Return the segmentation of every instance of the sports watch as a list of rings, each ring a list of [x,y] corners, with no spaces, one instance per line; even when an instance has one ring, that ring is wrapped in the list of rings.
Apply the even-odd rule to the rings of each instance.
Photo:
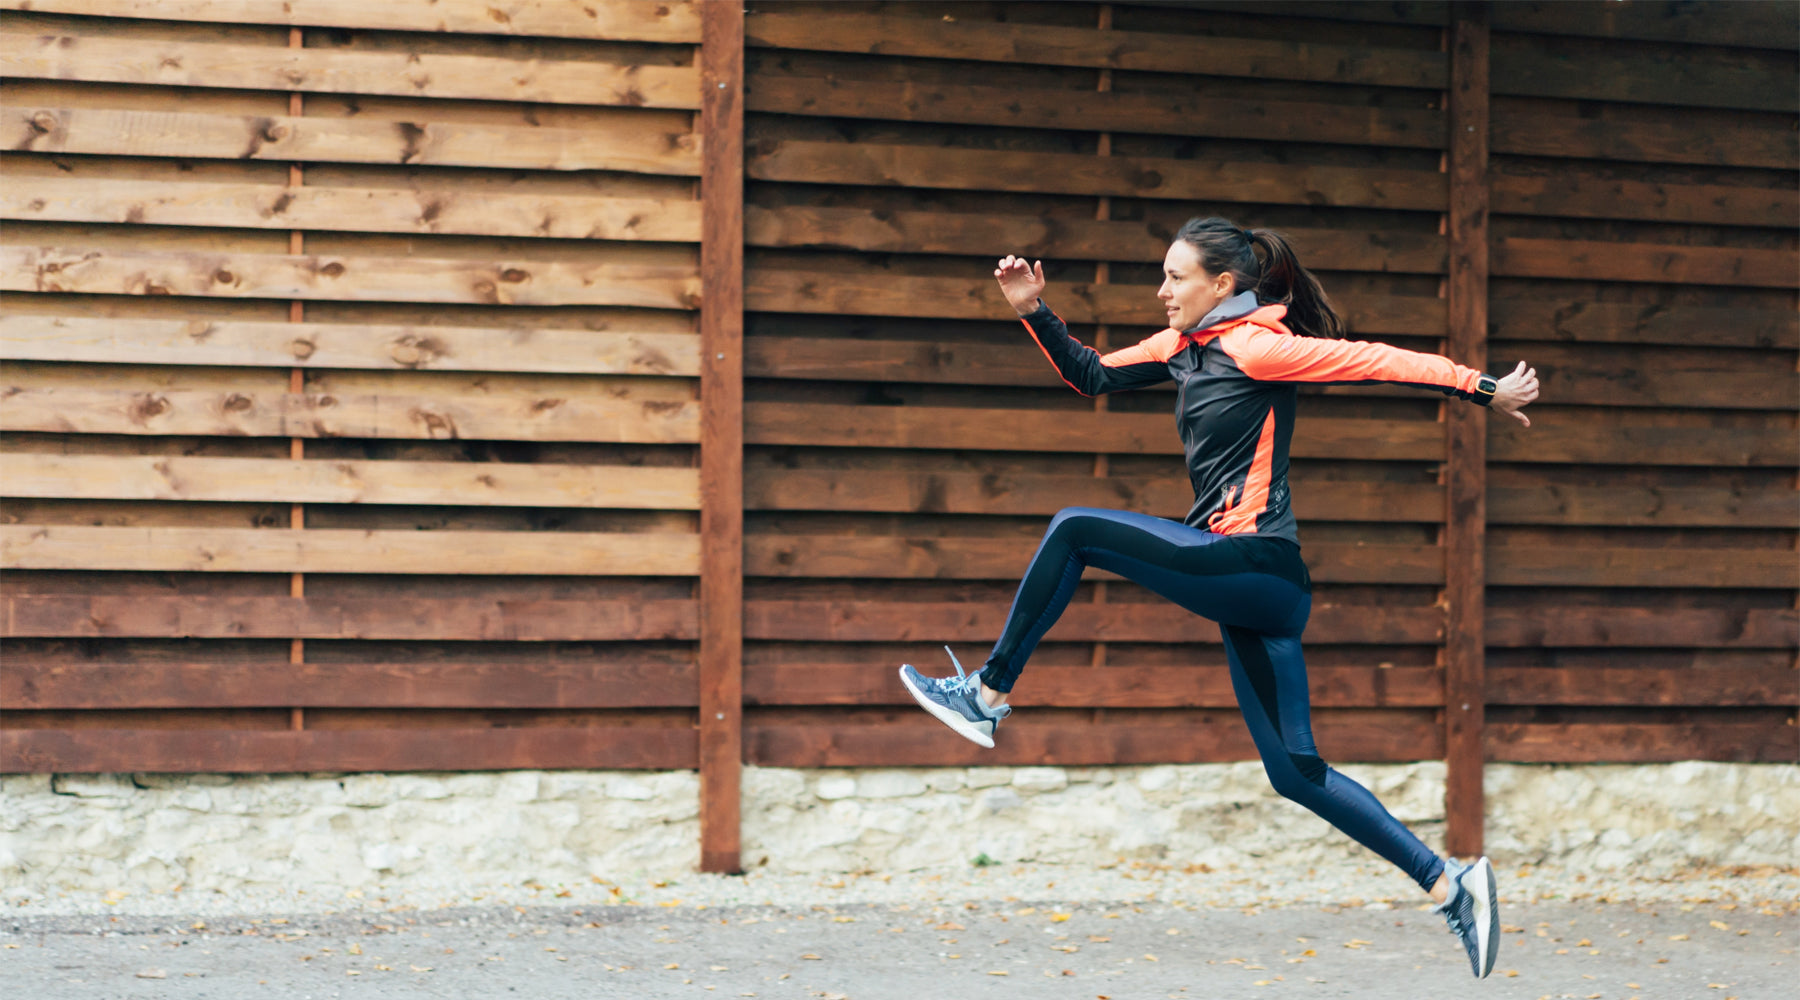
[[[1479,375],[1473,393],[1472,400],[1480,405],[1487,406],[1491,403],[1498,389],[1498,381],[1490,375],[1484,373]]]

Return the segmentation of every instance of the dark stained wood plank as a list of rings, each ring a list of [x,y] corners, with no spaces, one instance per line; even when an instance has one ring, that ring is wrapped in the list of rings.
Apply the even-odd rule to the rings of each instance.
[[[1126,669],[1031,666],[1028,683],[1021,683],[1008,700],[1015,707],[1060,706],[1106,708],[1231,708],[1237,705],[1226,666],[1222,663],[1214,667],[1146,667]],[[912,700],[893,669],[871,669],[858,665],[748,665],[745,676],[747,705],[912,705]],[[1315,667],[1308,670],[1311,701],[1314,707],[1431,707],[1443,704],[1442,670],[1431,667]]]
[[[721,873],[741,872],[742,668],[743,620],[744,281],[743,156],[744,124],[744,9],[736,2],[702,4],[701,103],[699,130],[706,138],[702,159],[701,333],[701,566],[699,586],[701,624],[698,685],[702,871]]]
[[[967,212],[883,211],[861,208],[807,205],[757,206],[746,206],[746,241],[753,246],[847,248],[879,252],[965,254],[1004,233],[1007,249],[1029,256],[1159,262],[1174,237],[1171,220],[1129,221],[1069,219]],[[1445,252],[1443,237],[1429,233],[1285,227],[1281,229],[1311,269],[1421,273],[1443,273]]]
[[[1485,617],[1489,647],[1530,648],[1538,647],[1791,649],[1800,647],[1800,611],[1789,609],[1743,608],[1657,608],[1618,606],[1569,606],[1554,604],[1549,597],[1544,608],[1489,607]]]
[[[535,662],[457,663],[434,662],[259,664],[255,663],[71,662],[34,663],[14,659],[0,675],[0,710],[286,707],[545,709],[691,707],[696,705],[696,671],[692,664]]]
[[[906,641],[992,643],[1004,627],[1009,607],[974,603],[834,601],[751,601],[746,604],[746,637],[757,641],[888,642]],[[1051,641],[1083,641],[1221,644],[1218,625],[1168,603],[1108,603],[1071,603],[1048,635]],[[1438,607],[1321,603],[1314,606],[1305,636],[1314,644],[1435,645],[1442,639],[1443,617]]]
[[[1570,3],[1565,0],[1513,0],[1493,6],[1493,26],[1501,31],[1561,35],[1793,50],[1800,32],[1800,11],[1784,0],[1740,0],[1727,5],[1686,3],[1681,0],[1630,0],[1608,3]]]
[[[659,0],[655,3],[595,3],[590,0],[536,0],[530,3],[443,3],[438,0],[388,0],[374,4],[356,0],[303,0],[271,4],[257,0],[0,0],[0,9],[97,16],[207,22],[263,24],[442,33],[463,33],[682,43],[700,41],[700,4],[687,0]]]
[[[746,169],[750,178],[764,181],[974,190],[992,190],[1244,203],[1325,205],[1433,211],[1443,207],[1446,188],[1442,174],[1406,169],[1287,165],[1159,158],[976,150],[882,144],[757,139],[749,144]]]
[[[1539,37],[1505,38],[1493,54],[1493,93],[1586,101],[1610,101],[1701,108],[1728,108],[1793,113],[1800,110],[1800,102],[1792,85],[1793,61],[1750,53],[1721,54],[1686,47],[1653,49],[1639,46],[1628,52],[1591,45],[1574,46],[1560,39],[1550,47]],[[1730,15],[1719,15],[1719,21],[1733,20]]]
[[[1752,371],[1706,370],[1698,366],[1678,368],[1663,366],[1622,367],[1615,362],[1596,364],[1559,350],[1538,348],[1529,343],[1508,345],[1539,368],[1543,398],[1596,406],[1676,408],[1692,410],[1711,409],[1792,410],[1800,396],[1800,386],[1792,372],[1777,370]]]
[[[754,712],[746,720],[747,761],[758,766],[815,767],[1032,765],[1087,766],[1150,763],[1189,763],[1258,759],[1237,711],[1202,709],[1184,713],[1180,725],[1135,725],[1127,721],[1081,725],[1037,721],[1024,711],[1011,720],[993,749],[984,749],[947,733],[941,725],[920,711],[905,723],[870,725],[836,724],[829,715],[805,724],[762,722]],[[1407,761],[1442,757],[1441,729],[1426,710],[1389,709],[1354,712],[1341,722],[1323,711],[1314,716],[1315,737],[1327,758],[1334,761]]]
[[[1800,495],[1791,489],[1755,491],[1677,486],[1621,487],[1586,487],[1555,484],[1536,487],[1489,487],[1487,494],[1488,520],[1490,524],[1571,524],[1615,526],[1691,526],[1791,528],[1800,523]]]
[[[1433,149],[1443,145],[1444,123],[1442,112],[1424,109],[1234,99],[1172,90],[1144,93],[1087,90],[1041,91],[1023,100],[1017,90],[996,87],[956,86],[757,74],[748,80],[747,110],[766,113],[1004,127],[1169,134],[1200,137],[1314,142]]]
[[[1493,241],[1493,273],[1498,276],[1747,287],[1786,288],[1800,287],[1800,267],[1791,251],[1534,238],[1506,237]]]
[[[531,728],[250,731],[237,730],[23,729],[0,730],[0,773],[92,773],[146,771],[173,773],[263,773],[389,771],[455,771],[576,768],[585,769],[667,769],[696,767],[698,761],[696,732],[688,728],[639,726],[581,727],[548,726]]]
[[[748,576],[877,579],[1009,579],[1022,574],[1039,542],[1034,538],[994,538],[808,535],[768,535],[752,533],[745,537],[745,572]],[[1312,578],[1318,582],[1351,583],[1436,584],[1444,582],[1443,551],[1432,545],[1309,544],[1304,553]]]
[[[754,445],[792,445],[1060,452],[1108,452],[1118,454],[1181,454],[1180,442],[1168,415],[1079,411],[1014,411],[995,409],[750,402],[746,407],[746,443]],[[1290,453],[1296,458],[1340,458],[1348,454],[1364,460],[1437,460],[1444,454],[1442,429],[1434,422],[1348,419],[1299,421]]]
[[[1527,430],[1512,422],[1490,421],[1488,432],[1489,460],[1505,462],[1793,468],[1800,460],[1793,448],[1793,430],[1769,428],[1729,428],[1598,425],[1548,419],[1548,413],[1534,417],[1533,426]]]
[[[1641,763],[1698,760],[1753,762],[1800,762],[1800,741],[1796,741],[1794,724],[1764,723],[1722,724],[1710,721],[1703,723],[1492,723],[1487,730],[1487,759],[1493,761],[1528,763]]]
[[[854,13],[782,13],[779,9],[759,12],[747,21],[747,43],[754,47],[1161,72],[1187,74],[1202,66],[1208,75],[1441,89],[1446,81],[1445,57],[1437,51],[1324,45],[1278,39],[1231,38],[1078,28],[965,18],[943,19],[921,16],[873,16]]]
[[[1491,301],[1490,316],[1495,339],[1552,341],[1570,343],[1635,343],[1714,347],[1795,349],[1800,346],[1800,316],[1793,311],[1751,307],[1731,310],[1731,323],[1720,323],[1718,308],[1661,304],[1612,303],[1589,300],[1562,301],[1501,297]]]
[[[816,272],[760,267],[750,269],[746,276],[746,309],[761,312],[1003,320],[1015,318],[990,277],[942,278],[882,273]],[[1142,324],[1145,337],[1166,327],[1166,316],[1151,286],[1099,284],[1068,284],[1053,282],[1043,299],[1068,323]],[[1417,336],[1438,336],[1445,326],[1444,300],[1422,296],[1333,295],[1333,301],[1356,335],[1403,334]]]
[[[1656,183],[1590,175],[1570,168],[1550,174],[1528,175],[1493,173],[1490,178],[1493,211],[1504,214],[1762,227],[1777,226],[1800,227],[1800,193],[1790,187],[1757,187],[1737,185]]]
[[[1661,548],[1535,547],[1490,544],[1487,549],[1488,583],[1499,586],[1790,588],[1800,585],[1800,560],[1792,549],[1706,549],[1671,546]]]
[[[700,635],[697,604],[686,600],[597,601],[589,600],[531,600],[392,597],[354,600],[311,597],[110,596],[75,594],[0,597],[0,614],[5,638],[50,637],[280,638],[393,640],[566,641],[691,640]]]
[[[1693,120],[1694,112],[1685,112],[1681,122],[1657,123],[1566,117],[1529,113],[1501,105],[1494,110],[1491,138],[1492,152],[1511,155],[1663,163],[1678,163],[1794,170],[1800,163],[1790,129],[1754,129],[1719,126],[1700,128]]]
[[[1031,475],[1001,473],[932,473],[871,469],[789,469],[773,463],[753,463],[746,473],[746,506],[756,510],[821,510],[1032,515],[1048,515],[1070,506],[1119,508],[1179,519],[1193,502],[1192,485],[1176,476],[1155,478]],[[1322,480],[1296,483],[1292,494],[1296,516],[1305,521],[1440,522],[1443,516],[1443,489],[1433,485]]]
[[[1800,672],[1791,667],[1620,668],[1488,667],[1486,693],[1489,704],[1522,705],[1719,706],[1800,706]]]

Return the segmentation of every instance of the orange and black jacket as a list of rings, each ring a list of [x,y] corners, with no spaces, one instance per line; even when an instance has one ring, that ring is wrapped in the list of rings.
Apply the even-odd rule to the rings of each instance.
[[[1254,534],[1298,542],[1287,482],[1297,383],[1330,384],[1391,383],[1425,388],[1485,404],[1491,397],[1476,391],[1481,373],[1441,357],[1376,343],[1319,339],[1294,335],[1282,322],[1285,305],[1258,306],[1253,293],[1243,292],[1220,304],[1191,331],[1166,329],[1130,347],[1103,355],[1073,339],[1062,320],[1043,304],[1021,320],[1070,387],[1086,395],[1142,388],[1172,380],[1177,383],[1176,415],[1196,499],[1184,523],[1225,535]]]

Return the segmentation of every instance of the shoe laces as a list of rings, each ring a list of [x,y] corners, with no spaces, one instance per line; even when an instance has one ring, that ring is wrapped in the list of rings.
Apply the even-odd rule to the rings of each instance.
[[[949,646],[944,646],[957,673],[956,679],[944,678],[940,682],[946,690],[964,690],[973,692],[979,690],[979,674],[972,675],[967,673]]]

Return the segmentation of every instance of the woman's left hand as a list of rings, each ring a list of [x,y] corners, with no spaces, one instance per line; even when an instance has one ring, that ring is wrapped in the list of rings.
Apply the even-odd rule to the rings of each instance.
[[[1539,383],[1535,370],[1521,361],[1513,372],[1497,380],[1497,389],[1490,403],[1491,409],[1508,414],[1526,426],[1530,427],[1530,420],[1522,411],[1524,407],[1537,399],[1539,392]]]

